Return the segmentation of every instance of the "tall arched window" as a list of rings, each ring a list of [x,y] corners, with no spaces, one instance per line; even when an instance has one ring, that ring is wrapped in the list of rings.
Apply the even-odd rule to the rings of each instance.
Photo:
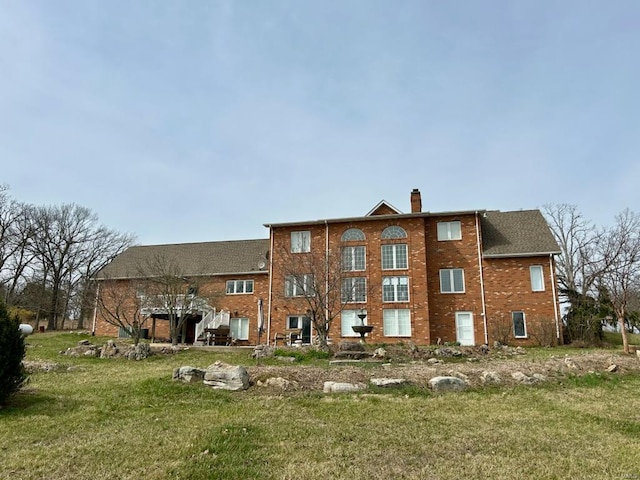
[[[341,241],[365,241],[365,235],[361,229],[355,228],[349,228],[342,234]]]
[[[401,227],[397,226],[389,226],[382,231],[381,238],[384,239],[395,239],[406,238],[407,234],[405,230]]]

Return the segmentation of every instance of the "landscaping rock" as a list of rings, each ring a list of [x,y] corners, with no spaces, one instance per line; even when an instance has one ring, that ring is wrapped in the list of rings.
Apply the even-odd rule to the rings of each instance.
[[[338,382],[328,381],[324,381],[323,393],[352,393],[360,391],[366,388],[366,384],[358,384]]]
[[[522,372],[519,371],[512,373],[511,377],[519,383],[530,385],[536,383],[537,383],[537,380],[533,377],[527,375]]]
[[[403,378],[374,378],[370,379],[370,384],[380,387],[394,387],[401,386],[407,384],[407,380]]]
[[[618,370],[618,366],[616,364],[612,364],[607,368],[607,372],[612,373],[617,372]]]
[[[338,351],[360,351],[364,352],[365,348],[364,345],[358,342],[351,342],[343,341],[339,343],[338,347]]]
[[[151,349],[149,343],[140,343],[134,346],[126,353],[126,357],[130,360],[134,360],[139,361],[148,358],[151,354]]]
[[[200,382],[204,380],[205,370],[190,366],[184,366],[175,369],[173,373],[173,380],[181,381],[185,383],[195,383]]]
[[[450,376],[439,376],[433,378],[429,380],[428,384],[430,388],[434,391],[444,392],[447,391],[463,391],[468,387],[465,381],[459,378]]]
[[[373,353],[373,358],[376,359],[383,359],[387,358],[387,352],[384,348],[380,347],[381,348],[377,348]]]
[[[275,348],[270,346],[264,345],[257,345],[254,349],[252,356],[253,358],[258,359],[265,358],[273,356],[274,352],[275,352]]]
[[[572,370],[574,370],[578,369],[578,367],[574,361],[569,357],[567,357],[564,359],[564,363],[566,367]]]
[[[357,360],[360,359],[369,358],[373,355],[365,351],[354,351],[348,350],[342,351],[342,350],[334,353],[334,358],[339,359],[353,359]]]
[[[500,376],[497,372],[493,371],[485,371],[481,374],[480,378],[483,385],[497,385],[503,382]]]
[[[207,367],[204,377],[204,384],[215,389],[219,389],[235,391],[240,390],[246,390],[249,386],[249,376],[247,370],[241,366],[233,366],[217,360],[215,363]]]
[[[103,347],[100,354],[100,358],[113,358],[117,356],[119,352],[119,350],[117,346],[113,340],[108,340],[106,344]]]

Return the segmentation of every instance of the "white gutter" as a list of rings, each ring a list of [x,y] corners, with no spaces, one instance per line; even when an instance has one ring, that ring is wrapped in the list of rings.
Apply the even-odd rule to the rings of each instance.
[[[555,318],[556,330],[556,334],[558,341],[560,338],[560,330],[558,314],[558,306],[556,294],[556,288],[554,271],[553,260],[553,256],[551,253],[549,256],[550,273],[551,279],[551,283],[553,295],[554,310]]]
[[[486,310],[485,294],[483,274],[483,269],[481,251],[481,246],[479,228],[479,213],[475,212],[476,233],[477,241],[477,246],[478,258],[480,281],[481,292],[482,312],[484,332],[484,343],[488,345],[488,330]]]
[[[329,309],[328,303],[329,303],[329,267],[329,234],[328,223],[329,222],[325,221],[325,321],[327,321],[329,313],[328,309]],[[328,341],[328,337],[326,340]]]
[[[273,269],[274,247],[274,241],[273,230],[270,226],[270,240],[269,263],[269,273],[268,296],[268,301],[267,324],[267,340],[266,344],[270,346],[271,330],[272,291],[273,275]]]
[[[92,331],[92,335],[95,336],[97,320],[97,316],[98,300],[99,296],[100,284],[99,282],[96,282],[97,286],[96,289],[96,293],[94,303],[94,311],[93,318]]]

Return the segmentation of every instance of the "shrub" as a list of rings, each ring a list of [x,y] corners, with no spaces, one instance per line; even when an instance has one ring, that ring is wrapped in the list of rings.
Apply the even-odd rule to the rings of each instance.
[[[10,317],[4,304],[0,301],[0,405],[4,405],[10,395],[16,392],[22,385],[26,378],[22,363],[25,353],[25,346],[23,337],[19,330],[19,322],[17,317]]]

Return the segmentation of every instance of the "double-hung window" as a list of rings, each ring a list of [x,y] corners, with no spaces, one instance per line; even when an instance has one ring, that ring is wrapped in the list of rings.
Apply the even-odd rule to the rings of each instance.
[[[512,318],[514,337],[517,338],[526,338],[527,336],[526,321],[524,312],[520,311],[512,311]]]
[[[230,326],[230,336],[237,340],[249,340],[249,318],[231,318],[229,326]]]
[[[407,302],[409,299],[408,276],[398,276],[396,277],[383,277],[383,302]]]
[[[226,283],[226,294],[248,294],[253,293],[254,287],[254,280],[228,280]]]
[[[310,231],[292,231],[291,234],[291,253],[305,253],[310,252],[310,242],[311,240]]]
[[[408,269],[408,265],[407,244],[387,244],[382,246],[382,269],[385,270]]]
[[[437,238],[439,241],[458,240],[462,239],[461,232],[461,225],[460,221],[452,221],[448,222],[437,222]]]
[[[343,310],[341,313],[341,337],[356,337],[360,335],[353,331],[352,327],[355,326],[361,325],[361,321],[357,314],[363,313],[366,314],[366,310]],[[364,323],[366,326],[367,322],[366,316],[364,319]]]
[[[456,268],[452,269],[440,269],[440,283],[441,293],[464,293],[465,289],[464,284],[464,270],[460,268]]]
[[[411,337],[411,330],[410,309],[383,309],[383,332],[384,336],[393,337]]]
[[[530,273],[531,287],[532,291],[536,292],[545,291],[544,283],[543,272],[543,267],[540,265],[534,265],[530,267]]]
[[[343,271],[365,271],[365,246],[352,246],[348,247],[342,247],[342,267]]]
[[[342,302],[366,302],[366,277],[348,277],[342,279]]]
[[[301,275],[287,275],[285,278],[285,297],[294,297],[310,295],[313,293],[313,274],[303,274]]]

